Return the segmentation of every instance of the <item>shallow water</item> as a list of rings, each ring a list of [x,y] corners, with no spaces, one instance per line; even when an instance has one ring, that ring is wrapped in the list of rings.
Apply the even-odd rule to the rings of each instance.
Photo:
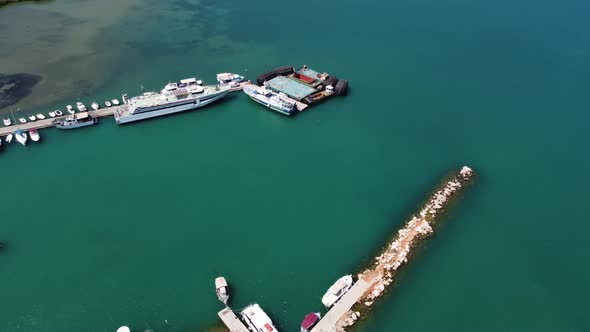
[[[351,81],[350,96],[329,101],[291,119],[270,113],[239,93],[202,110],[119,127],[110,119],[103,119],[98,126],[77,131],[42,130],[43,143],[23,148],[13,143],[0,156],[4,192],[0,236],[9,245],[0,255],[0,283],[4,300],[0,305],[1,331],[113,331],[122,324],[159,331],[199,331],[217,327],[220,304],[214,295],[213,277],[224,274],[232,286],[232,308],[237,309],[258,301],[282,331],[297,331],[304,314],[321,308],[320,297],[336,277],[355,271],[417,208],[443,175],[467,163],[478,172],[477,180],[399,277],[394,288],[359,327],[358,331],[590,331],[584,303],[590,294],[585,235],[589,231],[584,205],[589,179],[587,89],[590,84],[588,3],[580,1],[542,2],[382,1],[325,3],[293,2],[276,6],[275,2],[200,1],[147,2],[126,1],[92,8],[88,1],[13,6],[0,10],[0,23],[12,29],[22,28],[31,44],[2,35],[0,72],[36,72],[48,77],[31,96],[16,106],[22,113],[53,110],[79,99],[89,102],[158,88],[167,81],[193,76],[212,81],[216,72],[233,71],[255,77],[258,73],[285,64],[307,64]],[[45,46],[40,42],[44,30],[28,19],[33,14],[49,22],[77,17],[80,24],[53,23],[46,30],[58,35]],[[46,52],[47,57],[25,56],[27,52]]]

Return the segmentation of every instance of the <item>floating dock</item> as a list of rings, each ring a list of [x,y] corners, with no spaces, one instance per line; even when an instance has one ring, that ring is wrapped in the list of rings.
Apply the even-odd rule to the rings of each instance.
[[[30,121],[24,124],[18,123],[10,126],[4,127],[0,127],[0,136],[5,136],[9,134],[13,133],[17,130],[22,130],[26,131],[34,128],[36,129],[52,127],[54,126],[53,120],[64,118],[70,115],[69,113],[60,117],[52,118],[50,117],[42,120]],[[122,110],[127,108],[127,105],[120,105],[118,106],[103,108],[96,110],[87,111],[90,116],[95,118],[100,117],[104,117],[113,115],[116,110],[120,109]]]
[[[218,315],[223,322],[229,330],[231,332],[249,332],[248,328],[244,325],[241,321],[230,308],[227,307],[222,310],[218,312]]]

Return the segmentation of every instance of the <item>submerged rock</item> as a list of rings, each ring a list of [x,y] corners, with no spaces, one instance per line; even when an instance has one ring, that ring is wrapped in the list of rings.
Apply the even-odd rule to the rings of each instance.
[[[32,92],[32,88],[41,80],[41,76],[28,73],[6,74],[0,74],[0,109],[16,103],[27,96]]]

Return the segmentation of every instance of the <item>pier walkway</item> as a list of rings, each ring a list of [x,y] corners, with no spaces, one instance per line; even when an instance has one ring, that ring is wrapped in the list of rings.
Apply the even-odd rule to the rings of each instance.
[[[338,321],[351,309],[354,304],[358,302],[365,293],[370,287],[372,283],[368,282],[363,279],[359,279],[349,290],[328,312],[310,332],[337,332]]]
[[[43,120],[29,121],[24,124],[18,123],[5,127],[0,127],[0,136],[5,136],[14,132],[20,129],[26,131],[34,128],[36,129],[54,127],[53,120],[63,118],[71,114],[68,114],[60,117],[52,118],[48,116]],[[109,116],[114,114],[115,110],[119,109],[123,109],[127,108],[127,105],[120,105],[112,107],[102,108],[96,110],[92,110],[88,111],[89,115],[93,117],[102,117]]]
[[[218,315],[229,330],[231,332],[249,332],[247,328],[239,319],[229,307],[226,308],[218,312]]]

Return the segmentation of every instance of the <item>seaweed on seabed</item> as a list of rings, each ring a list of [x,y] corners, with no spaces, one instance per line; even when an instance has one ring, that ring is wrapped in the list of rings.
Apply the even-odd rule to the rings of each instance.
[[[0,252],[1,252],[6,248],[6,244],[5,243],[0,241]]]

